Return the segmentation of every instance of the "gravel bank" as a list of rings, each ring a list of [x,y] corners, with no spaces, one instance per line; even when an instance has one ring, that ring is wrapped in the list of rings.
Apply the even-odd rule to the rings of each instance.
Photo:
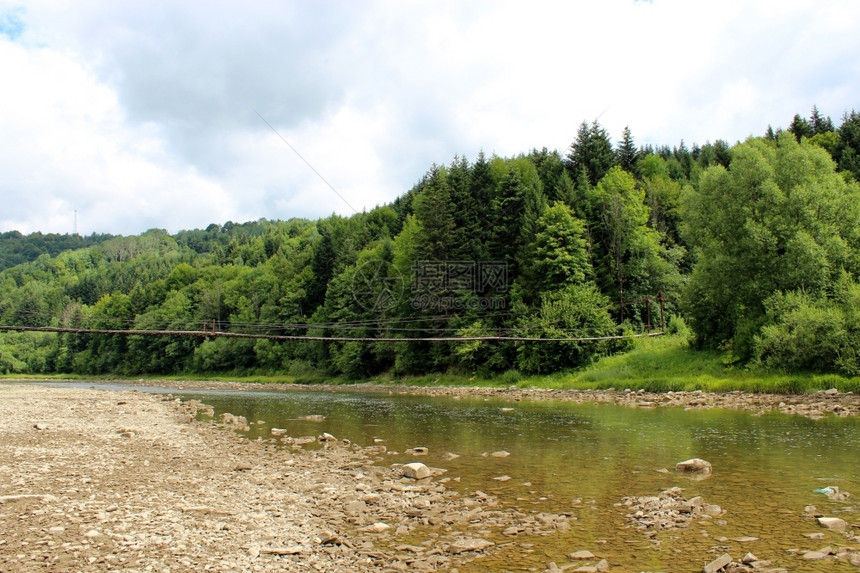
[[[0,572],[37,571],[454,571],[464,563],[510,542],[511,531],[545,535],[569,529],[572,515],[525,514],[501,507],[493,496],[477,491],[456,492],[455,482],[438,470],[425,479],[406,479],[398,467],[386,467],[382,446],[361,447],[342,441],[327,442],[317,451],[290,446],[290,436],[248,442],[220,424],[196,421],[193,415],[205,405],[134,391],[111,391],[0,384]]]

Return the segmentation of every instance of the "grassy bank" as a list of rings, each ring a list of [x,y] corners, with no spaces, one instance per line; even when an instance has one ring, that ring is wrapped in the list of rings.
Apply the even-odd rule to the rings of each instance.
[[[848,378],[834,374],[789,373],[771,371],[760,368],[747,368],[726,364],[725,356],[718,352],[693,350],[688,346],[686,338],[678,336],[637,339],[635,349],[625,354],[606,357],[579,371],[539,375],[524,375],[512,370],[491,379],[449,374],[436,374],[404,378],[384,377],[373,380],[377,382],[421,386],[443,385],[456,386],[478,386],[568,389],[644,389],[657,392],[702,390],[712,392],[744,391],[774,393],[804,393],[833,388],[860,393],[860,378]]]
[[[693,350],[688,346],[686,338],[678,336],[637,339],[635,348],[628,353],[603,358],[582,370],[542,375],[525,375],[513,370],[493,377],[485,377],[454,373],[437,373],[405,377],[386,374],[359,381],[329,376],[322,372],[308,371],[300,375],[248,373],[188,374],[135,377],[152,382],[178,380],[240,382],[271,384],[355,384],[368,383],[388,385],[422,386],[505,387],[565,389],[643,389],[656,392],[700,390],[714,392],[744,391],[770,393],[808,393],[831,388],[846,392],[860,393],[860,377],[850,378],[832,374],[786,373],[726,364],[725,356],[718,352]],[[94,379],[109,380],[117,376],[39,375],[32,378],[42,380]],[[22,375],[7,375],[0,378],[30,378]]]

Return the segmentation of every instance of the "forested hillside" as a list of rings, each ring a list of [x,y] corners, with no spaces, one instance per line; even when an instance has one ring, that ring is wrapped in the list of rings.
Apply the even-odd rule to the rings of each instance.
[[[0,325],[122,330],[216,330],[222,332],[309,336],[313,341],[39,332],[0,332],[0,373],[45,373],[116,374],[216,372],[323,372],[359,378],[385,372],[400,374],[453,371],[486,375],[511,369],[538,374],[579,367],[601,356],[630,349],[632,335],[690,324],[697,347],[725,350],[728,360],[779,368],[860,374],[860,152],[860,113],[845,114],[838,127],[814,108],[808,120],[797,114],[786,130],[768,128],[765,135],[732,145],[720,140],[699,146],[638,147],[629,129],[614,145],[598,122],[582,123],[567,153],[538,149],[515,157],[456,157],[448,165],[433,165],[415,186],[391,204],[349,217],[217,225],[171,234],[157,230],[130,237],[27,236],[12,232],[0,235]],[[431,341],[427,338],[466,338],[470,341]]]
[[[54,256],[63,251],[83,248],[98,244],[113,237],[107,234],[93,234],[89,236],[83,236],[76,234],[49,234],[35,233],[25,236],[18,231],[0,232],[0,271],[19,264],[32,261],[44,254]]]

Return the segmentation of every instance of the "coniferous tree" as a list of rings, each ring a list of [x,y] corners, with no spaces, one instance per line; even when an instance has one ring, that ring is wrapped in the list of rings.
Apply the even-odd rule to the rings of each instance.
[[[798,142],[805,137],[810,137],[814,134],[814,130],[807,120],[798,114],[796,114],[788,128],[788,131],[794,135]]]
[[[839,141],[836,154],[838,159],[837,160],[840,170],[851,173],[856,180],[860,181],[860,113],[853,110],[849,113],[846,113],[843,117],[843,121],[838,131],[839,137]]]
[[[616,163],[623,169],[634,174],[635,165],[638,158],[638,151],[635,145],[629,126],[625,126],[622,135],[622,140],[618,142],[618,146],[616,150]]]
[[[825,117],[821,115],[816,105],[814,105],[808,122],[813,135],[821,134],[831,132],[835,130],[834,125],[830,117]]]
[[[457,253],[462,245],[455,220],[447,171],[444,167],[433,166],[425,181],[421,191],[414,200],[415,215],[423,230],[419,243],[419,256],[422,260],[443,261],[457,259]]]
[[[605,129],[595,119],[590,126],[584,121],[579,127],[576,140],[572,143],[567,157],[568,163],[568,170],[572,180],[576,183],[584,173],[590,186],[596,185],[615,163],[615,157],[609,137]]]

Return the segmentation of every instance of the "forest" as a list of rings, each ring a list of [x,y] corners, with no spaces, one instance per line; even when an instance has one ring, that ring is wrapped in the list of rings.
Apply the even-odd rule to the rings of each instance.
[[[637,146],[629,128],[615,144],[598,121],[582,123],[565,153],[537,148],[514,157],[454,157],[448,165],[432,165],[413,187],[390,204],[350,216],[218,224],[171,234],[157,228],[135,236],[0,233],[0,326],[55,327],[68,329],[201,331],[295,337],[309,340],[68,332],[0,331],[0,374],[134,375],[200,373],[319,373],[359,380],[387,372],[396,376],[442,372],[489,376],[512,370],[537,374],[572,370],[631,348],[635,337],[657,332],[688,333],[692,347],[721,351],[727,363],[860,376],[860,112],[845,112],[838,126],[814,107],[809,118],[796,114],[789,125],[731,145],[720,139],[700,145]]]

